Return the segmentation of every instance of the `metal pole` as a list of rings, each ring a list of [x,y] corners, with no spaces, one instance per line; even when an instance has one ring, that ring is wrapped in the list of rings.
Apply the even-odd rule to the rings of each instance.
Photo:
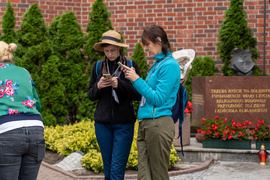
[[[266,75],[265,72],[265,56],[266,52],[265,49],[266,43],[265,45],[266,41],[266,32],[265,34],[266,28],[266,0],[264,0],[264,52],[263,67],[263,75],[265,76]],[[270,0],[269,1],[270,3]]]

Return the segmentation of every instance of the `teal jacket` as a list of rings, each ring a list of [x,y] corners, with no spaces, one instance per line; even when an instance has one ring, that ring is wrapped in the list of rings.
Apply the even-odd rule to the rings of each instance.
[[[176,101],[177,96],[176,96],[179,88],[180,82],[180,76],[181,72],[177,61],[173,58],[172,53],[168,52],[167,56],[171,56],[164,61],[161,61],[167,57],[164,53],[160,53],[154,57],[155,61],[146,78],[146,79],[150,76],[147,82],[141,78],[139,78],[133,82],[133,85],[138,92],[146,98],[146,102],[143,107],[140,105],[137,116],[139,120],[147,118],[155,118],[159,117],[164,116],[170,117],[172,114],[171,110]]]

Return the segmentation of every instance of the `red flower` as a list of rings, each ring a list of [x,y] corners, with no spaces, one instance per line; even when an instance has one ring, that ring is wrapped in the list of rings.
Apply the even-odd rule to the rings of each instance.
[[[215,119],[208,119],[202,118],[202,123],[203,125],[201,129],[201,133],[204,133],[204,138],[207,139],[220,139],[227,140],[234,139],[241,140],[248,139],[250,135],[251,137],[251,132],[248,127],[251,123],[252,122],[247,120],[242,123],[237,123],[233,120],[228,121],[227,118],[220,118],[217,116],[215,116]]]
[[[254,129],[251,130],[252,134],[254,138],[255,139],[261,141],[270,141],[270,133],[269,129],[270,129],[269,125],[267,125],[266,121],[262,120],[258,120],[258,121]]]
[[[192,104],[189,100],[187,103],[187,105],[185,109],[184,113],[190,113],[195,109],[192,108]]]

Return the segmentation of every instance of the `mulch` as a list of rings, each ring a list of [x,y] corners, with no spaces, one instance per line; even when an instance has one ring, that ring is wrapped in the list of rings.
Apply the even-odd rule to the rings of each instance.
[[[45,162],[51,165],[58,163],[64,159],[64,156],[50,150],[46,149],[45,156],[43,160]]]

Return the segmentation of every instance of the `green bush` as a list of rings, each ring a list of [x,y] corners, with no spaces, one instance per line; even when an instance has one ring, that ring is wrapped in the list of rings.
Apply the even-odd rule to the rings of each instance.
[[[195,58],[192,63],[192,68],[188,71],[187,78],[184,85],[187,90],[190,102],[191,100],[192,102],[192,77],[197,76],[217,76],[217,74],[215,73],[217,70],[216,66],[215,68],[215,63],[213,59],[209,56],[206,56],[204,57],[199,56]]]
[[[25,68],[30,72],[33,79],[36,85],[37,89],[40,99],[42,107],[41,112],[43,120],[46,125],[53,125],[66,123],[65,122],[67,114],[67,108],[63,107],[66,98],[64,93],[66,88],[62,82],[62,74],[58,71],[61,66],[59,56],[52,55],[52,47],[48,37],[48,31],[40,9],[36,3],[31,5],[27,12],[23,15],[23,19],[18,32],[18,39],[21,49],[16,50],[15,59],[15,64]]]
[[[66,156],[76,151],[81,151],[86,154],[82,158],[82,163],[85,168],[89,170],[93,170],[95,173],[104,172],[103,166],[102,159],[99,147],[96,138],[95,133],[94,122],[89,120],[90,121],[83,121],[76,123],[72,125],[56,126],[55,127],[51,126],[50,127],[46,126],[44,134],[46,142],[46,148]],[[134,137],[126,169],[138,169],[137,150],[137,142],[138,124],[138,120],[135,124],[135,128]],[[172,144],[170,159],[170,169],[179,159],[176,151]]]
[[[110,19],[111,14],[110,13],[107,9],[106,5],[103,2],[103,0],[96,0],[93,4],[91,8],[91,12],[89,14],[89,18],[90,22],[87,25],[87,26],[86,30],[87,34],[85,37],[84,54],[88,55],[90,66],[92,66],[97,60],[104,59],[104,53],[100,53],[93,48],[95,43],[100,42],[102,39],[102,34],[107,31],[109,30],[113,30],[112,23]]]
[[[95,62],[99,60],[104,59],[104,53],[102,52],[97,51],[93,48],[95,43],[100,42],[102,39],[102,34],[107,31],[109,30],[113,30],[112,23],[110,19],[110,13],[107,9],[106,5],[103,2],[103,0],[96,0],[93,4],[91,8],[91,12],[89,14],[89,21],[90,21],[87,25],[87,30],[86,28],[87,35],[84,36],[84,51],[83,53],[88,56],[87,65],[88,63],[87,71],[90,72],[92,71],[92,68]],[[90,101],[88,108],[89,114],[88,118],[89,117],[90,119],[94,119],[95,108],[97,102],[95,101]]]
[[[64,94],[65,96],[64,109],[68,110],[67,117],[67,123],[74,123],[90,115],[88,108],[90,105],[90,100],[88,99],[87,92],[90,74],[87,70],[87,64],[81,49],[83,46],[83,32],[80,25],[76,19],[76,15],[72,12],[63,13],[61,18],[57,17],[54,21],[53,26],[49,28],[49,38],[53,37],[52,41],[53,49],[53,53],[59,57],[59,66],[58,68],[62,79],[61,81],[65,88]]]
[[[9,0],[6,6],[6,10],[3,16],[2,27],[3,33],[4,33],[0,38],[0,40],[6,42],[8,44],[12,43],[16,43],[17,45],[17,39],[16,34],[14,29],[15,25],[16,19],[14,15],[14,10],[11,5],[10,2]]]
[[[248,27],[248,23],[246,19],[246,13],[243,6],[243,0],[231,0],[229,8],[226,10],[225,15],[226,19],[222,23],[218,36],[221,42],[217,43],[218,48],[218,52],[220,57],[224,64],[221,69],[224,76],[235,76],[234,72],[230,68],[231,64],[231,60],[234,53],[233,48],[245,49],[251,49],[252,59],[254,63],[259,57],[259,51],[254,47],[258,44],[256,38],[252,37],[252,30]],[[253,75],[262,75],[261,71],[258,66],[254,66],[253,71]]]
[[[51,125],[55,126],[58,124],[64,124],[66,121],[66,117],[68,113],[67,110],[64,105],[65,103],[65,94],[64,94],[66,87],[63,85],[62,80],[62,76],[59,70],[60,63],[59,62],[59,57],[55,55],[52,55],[42,67],[40,79],[41,83],[42,81],[42,86],[39,87],[40,91],[39,92],[40,99],[42,106],[41,112],[43,120],[46,126],[47,125]]]

